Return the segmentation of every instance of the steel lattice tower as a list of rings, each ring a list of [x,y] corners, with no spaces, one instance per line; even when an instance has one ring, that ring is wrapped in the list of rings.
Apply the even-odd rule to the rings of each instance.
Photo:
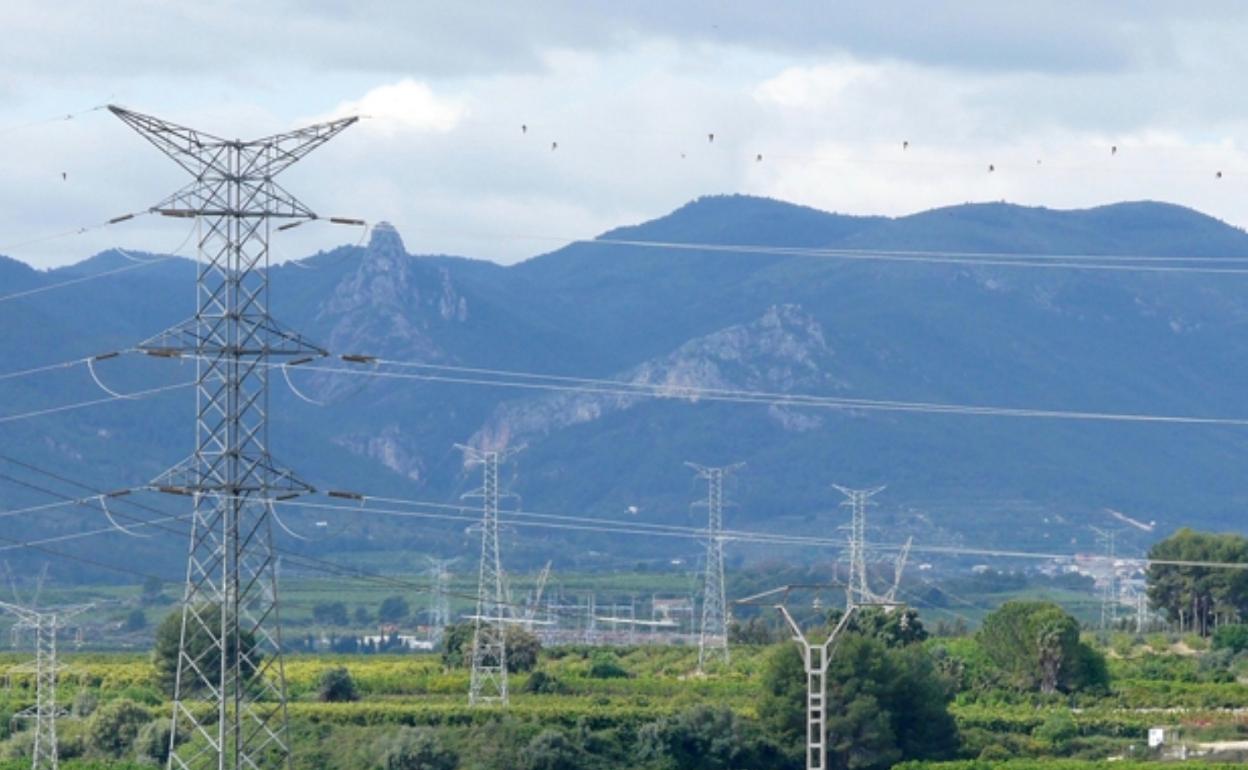
[[[1100,616],[1100,630],[1112,629],[1117,624],[1117,613],[1119,601],[1115,562],[1116,546],[1116,531],[1094,527],[1089,527],[1096,533],[1098,541],[1102,543],[1105,549],[1105,556],[1108,568],[1105,581],[1102,590]]]
[[[273,180],[276,176],[357,120],[351,117],[250,141],[228,140],[110,105],[111,111],[195,178],[150,210],[163,215],[198,220],[197,308],[194,317],[139,346],[149,354],[172,357],[192,356],[197,366],[196,448],[191,457],[160,476],[153,484],[162,490],[193,497],[193,512],[172,718],[170,768],[236,770],[283,766],[288,763],[286,696],[271,528],[271,499],[297,496],[312,489],[273,461],[268,447],[269,371],[272,357],[284,365],[326,352],[281,327],[269,315],[269,241],[273,219],[287,221],[279,230],[318,217]]]
[[[876,600],[869,585],[866,563],[866,510],[869,505],[875,505],[869,499],[886,488],[882,486],[870,489],[851,489],[837,485],[833,486],[848,498],[840,504],[851,508],[852,514],[849,543],[849,578],[846,588],[846,608]]]
[[[697,505],[704,505],[708,511],[707,543],[702,590],[702,608],[699,638],[698,672],[704,671],[706,663],[712,659],[719,659],[725,663],[729,661],[727,630],[728,621],[724,574],[723,541],[723,483],[725,474],[740,466],[710,467],[689,463],[685,464],[694,469],[699,477],[707,481],[707,497]]]
[[[58,769],[59,758],[56,721],[67,713],[57,705],[56,687],[59,670],[57,658],[57,636],[60,620],[87,611],[93,605],[81,605],[44,610],[40,610],[0,601],[0,608],[16,616],[18,621],[14,628],[33,631],[36,658],[33,664],[27,664],[19,669],[35,672],[36,681],[36,705],[15,714],[14,719],[34,720],[35,726],[32,750],[32,770]]]
[[[499,469],[501,452],[462,447],[471,462],[481,463],[483,471],[482,487],[468,496],[482,498],[481,548],[472,652],[472,664],[469,697],[470,705],[496,703],[506,706],[509,700],[505,634],[508,611],[501,560],[498,519],[500,494]]]
[[[434,581],[434,588],[431,598],[430,614],[431,640],[435,646],[441,644],[445,629],[450,624],[449,595],[451,574],[448,568],[455,560],[439,559],[431,559],[432,566],[430,571]]]

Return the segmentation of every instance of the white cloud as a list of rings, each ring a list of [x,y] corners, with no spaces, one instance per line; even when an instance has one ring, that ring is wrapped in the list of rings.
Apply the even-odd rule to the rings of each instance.
[[[440,98],[428,84],[408,78],[396,82],[372,88],[359,99],[342,102],[328,115],[329,119],[360,115],[366,129],[389,135],[407,132],[422,132],[445,133],[454,130],[468,114],[467,106],[459,101]]]

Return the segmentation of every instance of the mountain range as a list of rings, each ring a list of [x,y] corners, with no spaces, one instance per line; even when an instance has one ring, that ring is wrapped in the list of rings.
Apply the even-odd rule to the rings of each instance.
[[[1065,211],[997,203],[959,205],[896,218],[840,215],[753,196],[700,198],[659,219],[626,227],[508,266],[460,257],[422,254],[390,225],[376,225],[367,244],[343,246],[270,268],[273,315],[328,350],[451,369],[355,366],[353,375],[332,373],[317,365],[272,378],[272,452],[316,486],[455,505],[478,481],[454,444],[525,447],[509,464],[504,479],[529,511],[700,526],[706,513],[691,505],[703,493],[686,460],[714,466],[743,462],[728,485],[727,527],[837,538],[848,517],[832,484],[887,487],[870,513],[875,539],[1068,551],[1094,548],[1092,525],[1125,527],[1122,549],[1141,548],[1180,525],[1239,530],[1247,485],[1239,480],[1248,434],[1244,427],[928,413],[698,399],[699,389],[1099,413],[1248,417],[1241,394],[1248,367],[1245,338],[1248,233],[1189,209],[1150,201]],[[193,314],[193,261],[111,251],[47,272],[0,257],[0,295],[107,274],[0,302],[0,373],[128,348]],[[145,482],[189,453],[194,438],[191,389],[12,421],[3,416],[106,397],[83,365],[0,381],[0,453],[102,489]],[[469,553],[474,535],[461,525],[350,511],[303,509],[283,522],[312,538],[293,547],[415,569],[419,553]],[[507,534],[509,557],[519,566],[545,561],[590,567],[694,556],[697,541],[518,526]],[[94,372],[108,388],[122,393],[188,380],[194,363],[125,356],[97,362]],[[0,464],[0,507],[11,508],[83,492],[35,471]],[[556,390],[479,384],[497,376],[475,369],[640,383],[663,390],[666,399],[588,389],[569,379]],[[5,538],[18,539],[100,527],[100,515],[86,508],[10,518]],[[82,554],[109,538],[174,569],[182,552],[164,540],[130,541],[118,534],[64,545]],[[730,549],[739,560],[788,553],[739,542]],[[1099,255],[1102,269],[1071,269],[1061,255]],[[1221,271],[1111,269],[1188,264]],[[917,259],[877,259],[879,250],[922,253]],[[1158,257],[1208,258],[1201,263],[1147,262]],[[999,254],[984,264],[965,264],[965,254]],[[450,381],[374,376],[387,373],[439,376]],[[802,558],[830,558],[835,551],[797,551]],[[836,258],[801,250],[840,249]]]

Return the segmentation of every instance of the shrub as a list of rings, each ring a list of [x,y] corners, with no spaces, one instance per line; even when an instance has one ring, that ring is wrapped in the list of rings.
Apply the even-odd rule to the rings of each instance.
[[[1033,736],[1047,745],[1053,752],[1061,754],[1067,752],[1071,740],[1077,736],[1078,729],[1073,717],[1069,711],[1063,709],[1053,711],[1033,732]]]
[[[114,757],[120,757],[131,749],[141,729],[152,719],[152,715],[145,707],[128,699],[119,699],[107,703],[97,709],[88,722],[87,733],[91,747],[102,754]]]
[[[1212,636],[1212,645],[1215,650],[1227,649],[1234,653],[1238,653],[1248,650],[1248,624],[1227,624],[1216,628]]]
[[[526,693],[539,694],[559,694],[567,692],[568,688],[565,684],[554,676],[544,671],[539,670],[533,672],[524,683],[522,691]]]
[[[608,652],[601,652],[594,655],[588,673],[589,678],[602,679],[628,678],[630,673],[619,664],[615,655]]]
[[[149,722],[140,729],[134,741],[135,752],[140,762],[164,767],[167,763],[170,746],[171,720],[167,718],[159,718]]]
[[[454,770],[458,764],[458,756],[452,751],[442,746],[436,734],[428,728],[405,727],[392,734],[389,738],[382,742],[382,749],[380,766],[381,770]]]
[[[583,766],[582,749],[574,743],[561,731],[554,729],[547,729],[537,735],[529,743],[524,753],[523,766],[524,770],[578,770]]]
[[[318,685],[318,699],[322,702],[352,702],[360,699],[354,680],[346,667],[336,667],[325,671],[321,676]]]

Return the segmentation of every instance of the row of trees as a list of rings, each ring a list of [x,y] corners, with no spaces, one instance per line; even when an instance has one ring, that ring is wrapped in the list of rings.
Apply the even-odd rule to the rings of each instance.
[[[1238,535],[1200,532],[1184,528],[1152,547],[1148,554],[1150,560],[1179,563],[1152,563],[1147,570],[1147,590],[1150,603],[1182,628],[1207,636],[1220,624],[1237,621],[1248,613],[1248,539]],[[1246,569],[1232,569],[1202,564],[1243,563]]]

